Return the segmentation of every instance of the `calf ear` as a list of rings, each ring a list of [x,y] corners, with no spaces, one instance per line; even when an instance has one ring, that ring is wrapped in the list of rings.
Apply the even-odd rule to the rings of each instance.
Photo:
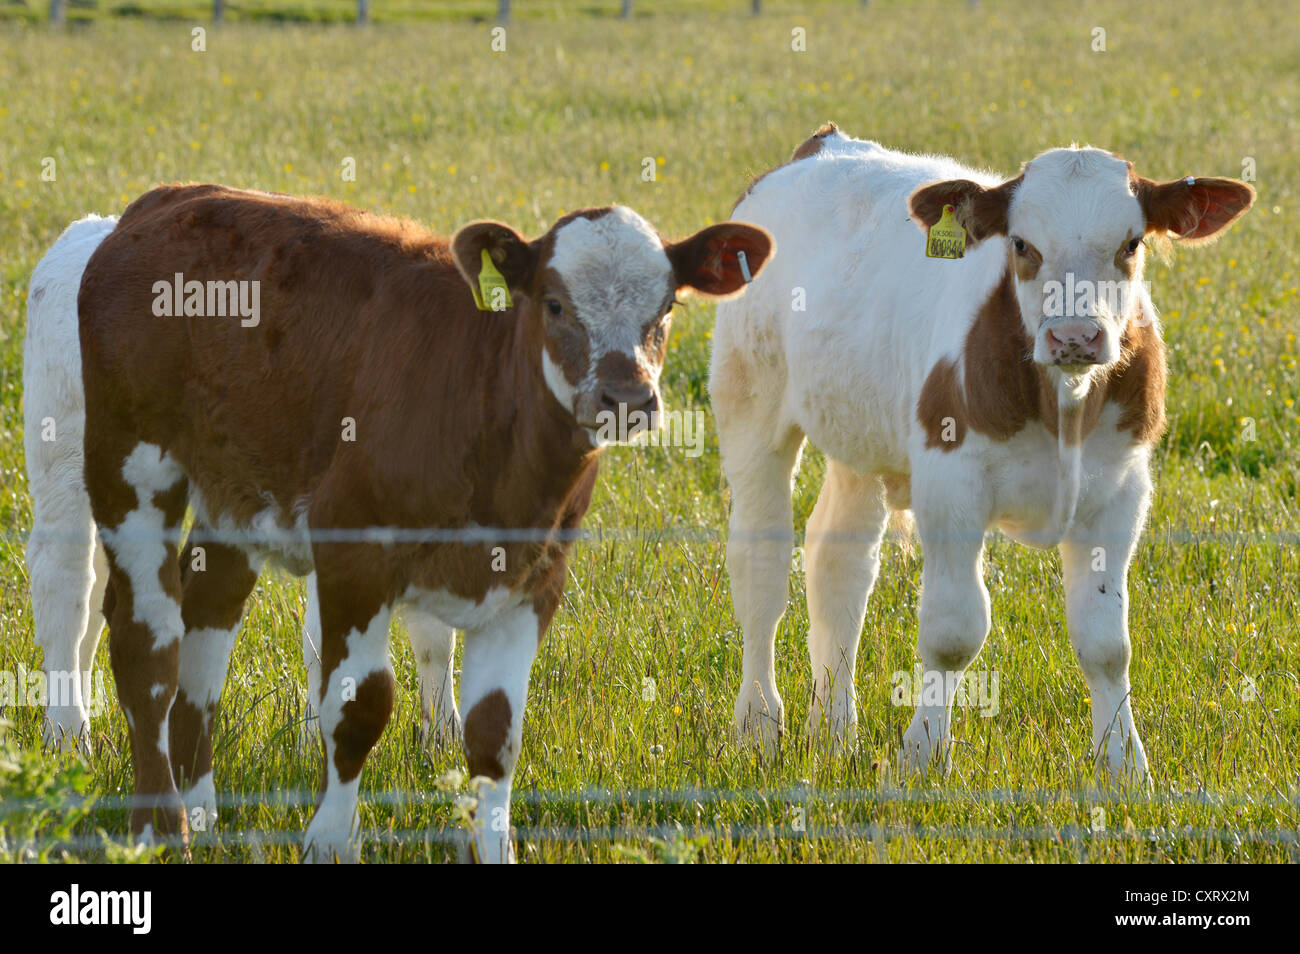
[[[726,297],[740,292],[749,281],[756,277],[775,249],[775,241],[767,231],[757,226],[735,222],[726,222],[706,228],[685,239],[665,246],[665,250],[672,265],[677,288],[688,287],[713,297]]]
[[[1231,178],[1203,178],[1189,177],[1162,183],[1136,176],[1132,185],[1146,219],[1147,231],[1167,232],[1183,241],[1195,243],[1212,239],[1228,227],[1252,205],[1256,191],[1246,183]]]
[[[978,242],[990,236],[1007,234],[1007,217],[1010,201],[1022,178],[1018,176],[996,187],[988,188],[966,179],[942,181],[918,188],[909,198],[909,213],[924,232],[940,220],[945,205],[954,206],[954,218],[964,228],[970,242]]]
[[[465,226],[452,237],[451,248],[458,270],[472,289],[478,288],[480,273],[483,267],[482,253],[485,249],[512,291],[525,290],[531,282],[537,259],[537,248],[507,225],[494,221],[476,221]]]

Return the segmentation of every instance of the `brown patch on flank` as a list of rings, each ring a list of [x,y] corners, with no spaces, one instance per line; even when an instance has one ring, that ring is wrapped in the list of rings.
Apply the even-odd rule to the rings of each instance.
[[[829,121],[824,123],[807,139],[796,147],[788,161],[772,168],[757,176],[752,178],[745,190],[732,206],[733,211],[754,189],[763,179],[780,169],[806,158],[816,155],[821,149],[826,138],[838,132],[838,126],[833,122]]]
[[[355,698],[342,706],[342,718],[332,734],[335,744],[334,761],[341,782],[347,782],[357,777],[369,752],[378,741],[390,717],[393,703],[393,678],[389,669],[374,670],[358,685]]]
[[[504,691],[499,688],[480,698],[464,719],[464,734],[470,777],[485,776],[494,779],[501,779],[506,773],[499,759],[508,741],[512,715],[510,704]]]
[[[940,360],[932,369],[922,389],[917,408],[917,418],[926,432],[926,446],[950,451],[960,446],[971,429],[998,441],[1008,440],[1032,421],[1040,421],[1054,437],[1061,427],[1056,394],[1044,369],[1032,359],[1033,343],[1023,329],[1010,270],[980,309],[967,335],[962,356],[964,381],[959,382],[957,364],[952,360]],[[1114,401],[1122,408],[1118,428],[1131,431],[1138,443],[1153,443],[1165,429],[1164,398],[1166,377],[1164,345],[1152,322],[1139,317],[1122,335],[1120,361],[1097,375],[1084,402],[1065,423],[1068,444],[1081,443],[1094,428],[1106,403]],[[948,418],[953,421],[953,441],[942,440]]]

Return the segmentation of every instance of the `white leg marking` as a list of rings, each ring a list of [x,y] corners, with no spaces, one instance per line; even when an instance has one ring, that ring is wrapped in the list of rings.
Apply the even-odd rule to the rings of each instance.
[[[106,543],[113,551],[117,564],[127,575],[131,583],[134,621],[149,627],[153,637],[153,649],[157,651],[182,638],[184,630],[179,603],[161,587],[159,569],[168,558],[166,545],[169,541],[179,546],[180,527],[165,527],[163,512],[153,504],[153,494],[172,488],[184,475],[179,465],[155,445],[141,442],[124,461],[122,471],[124,479],[137,493],[137,507],[130,511],[119,526],[101,531]]]
[[[481,740],[483,726],[476,726],[475,720],[481,717],[490,719],[488,737],[495,738],[494,731],[504,728],[504,742],[498,752],[477,754],[495,758],[504,772],[503,778],[480,785],[473,843],[478,860],[485,863],[509,863],[515,860],[510,828],[510,798],[514,771],[519,754],[530,669],[539,643],[538,618],[530,604],[503,613],[500,618],[483,627],[465,632],[461,701],[466,720],[465,727],[467,749]],[[495,693],[502,693],[509,708],[509,724],[506,728],[474,708],[487,697],[497,698]]]
[[[356,697],[356,691],[372,673],[389,670],[388,637],[390,611],[384,607],[367,625],[364,633],[353,630],[347,637],[347,654],[331,674],[320,707],[320,727],[325,749],[327,786],[318,808],[307,829],[304,845],[304,860],[316,863],[357,863],[360,858],[358,803],[360,773],[346,782],[340,780],[335,758],[337,747],[333,734],[342,720],[344,704]]]

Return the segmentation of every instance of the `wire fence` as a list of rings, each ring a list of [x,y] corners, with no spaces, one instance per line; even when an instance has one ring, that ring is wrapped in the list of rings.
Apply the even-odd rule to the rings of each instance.
[[[704,809],[743,801],[778,809],[779,822],[667,821],[638,824],[525,824],[511,829],[518,844],[642,844],[654,840],[797,841],[850,841],[881,846],[892,842],[926,840],[1033,843],[1047,842],[1076,847],[1118,841],[1165,845],[1214,843],[1223,846],[1259,845],[1285,848],[1300,861],[1300,826],[1259,828],[1182,824],[1143,828],[1079,823],[1006,825],[851,820],[828,825],[800,815],[807,823],[792,820],[792,809],[909,806],[971,807],[1067,805],[1081,809],[1149,806],[1174,808],[1271,809],[1287,814],[1300,808],[1300,792],[1252,795],[1205,792],[1156,794],[1081,790],[1001,789],[950,792],[889,786],[873,789],[788,786],[768,790],[717,788],[634,789],[586,788],[573,791],[522,790],[513,794],[512,803],[538,808],[596,809],[605,808]],[[451,822],[443,828],[365,827],[356,832],[361,845],[462,847],[469,834]],[[304,830],[222,829],[215,825],[191,838],[194,845],[257,850],[274,847],[303,847]],[[305,808],[316,804],[317,793],[301,789],[258,793],[221,793],[216,800],[220,809]],[[450,806],[464,796],[454,791],[391,789],[362,793],[362,804],[397,808]],[[29,852],[56,850],[93,852],[104,848],[101,835],[77,835],[60,838],[37,838],[20,849]],[[123,811],[151,801],[126,795],[71,800],[63,806]],[[0,801],[0,817],[48,805],[38,800]],[[154,844],[181,847],[180,837],[154,837]]]

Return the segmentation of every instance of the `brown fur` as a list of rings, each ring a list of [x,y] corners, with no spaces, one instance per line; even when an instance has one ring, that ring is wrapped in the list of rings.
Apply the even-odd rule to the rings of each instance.
[[[909,197],[909,208],[912,218],[927,229],[939,221],[945,205],[953,205],[955,219],[965,230],[970,241],[977,242],[993,235],[1005,235],[1007,231],[1007,217],[1010,201],[1023,178],[1023,173],[995,187],[987,188],[969,180],[949,180],[920,187]]]
[[[1148,232],[1167,233],[1185,242],[1194,243],[1214,238],[1249,209],[1255,199],[1255,190],[1250,185],[1234,179],[1196,176],[1190,184],[1184,178],[1159,183],[1136,174],[1130,163],[1130,186],[1142,207]]]
[[[509,736],[512,716],[511,707],[504,691],[497,689],[482,697],[468,713],[464,721],[464,731],[470,777],[484,776],[496,780],[505,774],[500,758]]]
[[[999,441],[1007,440],[1037,420],[1055,437],[1059,428],[1057,398],[1044,369],[1032,360],[1032,342],[1024,330],[1010,270],[980,309],[967,336],[962,357],[964,383],[959,383],[956,363],[950,359],[937,362],[927,378],[918,401],[917,416],[927,435],[926,446],[951,451],[961,445],[970,429]],[[1121,360],[1098,374],[1075,421],[1066,422],[1067,443],[1081,443],[1094,428],[1106,403],[1114,401],[1122,408],[1118,428],[1130,431],[1137,443],[1154,443],[1164,431],[1165,360],[1163,343],[1153,323],[1146,321],[1132,324],[1123,335]],[[953,418],[954,441],[942,440],[945,418]]]
[[[270,506],[282,527],[292,527],[305,503],[312,555],[320,597],[321,702],[355,632],[363,632],[407,590],[444,591],[475,603],[502,586],[531,604],[543,634],[560,600],[572,537],[590,503],[598,462],[587,433],[555,398],[542,375],[544,349],[572,382],[587,376],[591,348],[569,319],[549,315],[544,300],[568,295],[549,263],[556,229],[576,217],[600,218],[610,209],[587,209],[563,217],[547,235],[530,243],[501,222],[474,222],[449,242],[410,222],[380,217],[336,203],[205,185],[160,187],[134,202],[88,262],[78,299],[86,402],[86,476],[94,517],[109,531],[137,504],[120,468],[141,442],[161,447],[187,475],[154,501],[178,532],[190,487],[201,494],[207,518],[245,526]],[[106,600],[119,696],[135,721],[132,736],[138,792],[146,796],[146,810],[132,815],[136,832],[161,811],[160,831],[186,831],[173,777],[192,779],[210,768],[212,707],[181,697],[173,730],[174,772],[156,740],[168,706],[178,681],[178,647],[152,652],[149,628],[133,621],[130,581],[114,562],[110,545],[111,586]],[[185,626],[231,628],[238,620],[255,575],[234,551],[211,546],[207,571],[184,578],[174,543],[158,571],[165,592],[180,603]],[[770,235],[753,227],[726,222],[664,247],[677,284],[728,295],[743,285],[735,256],[744,249],[756,275],[771,251]],[[154,284],[180,273],[186,281],[259,282],[261,322],[246,328],[235,318],[153,316]],[[332,734],[335,765],[342,780],[354,779],[390,717],[393,689],[387,668],[366,674]],[[535,539],[503,539],[504,571],[493,555],[494,543],[398,542],[391,545],[331,539],[328,532],[376,528],[457,530],[474,526],[537,531]],[[478,310],[471,292],[485,249],[508,282],[514,305],[500,312]],[[606,359],[598,384],[616,388],[641,381],[635,363]],[[644,327],[646,351],[664,353],[662,321]],[[344,439],[344,419],[354,421],[355,439]],[[484,718],[470,711],[478,738]],[[196,519],[196,540],[210,530]]]
[[[198,484],[210,512],[243,524],[273,501],[289,527],[295,502],[309,496],[311,528],[499,526],[559,531],[576,529],[589,503],[598,465],[587,438],[547,389],[539,368],[542,346],[554,349],[530,285],[515,293],[515,307],[503,313],[479,312],[452,259],[448,243],[411,223],[377,217],[336,203],[249,193],[212,186],[158,188],[132,205],[89,262],[79,303],[87,401],[87,468],[94,512],[101,526],[114,528],[135,505],[134,492],[120,477],[122,460],[142,440],[162,446]],[[475,600],[497,585],[528,593],[544,629],[561,597],[568,540],[503,541],[506,571],[493,571],[490,545],[437,542],[379,545],[323,541],[314,548],[322,615],[322,689],[347,650],[343,635],[366,624],[410,584]],[[175,684],[178,652],[174,645],[155,660],[122,657],[127,647],[149,646],[150,635],[132,632],[130,582],[114,568],[111,629],[120,694],[137,721],[132,740],[154,740],[167,707],[151,699],[153,684]],[[179,271],[189,280],[260,280],[261,323],[244,329],[235,318],[154,318],[152,286]],[[354,777],[392,707],[386,672],[365,680],[336,734],[340,777]],[[187,585],[182,605],[186,623],[237,621],[251,571],[222,569],[219,549],[209,547],[204,586]],[[183,699],[174,733],[178,774],[190,780],[210,766],[210,713]],[[136,748],[137,787],[141,793],[174,793],[170,768],[141,745]],[[178,556],[173,549],[159,575],[181,601]],[[186,503],[184,481],[167,507],[178,526]],[[184,829],[178,804],[172,811],[159,830]],[[340,440],[345,416],[356,420],[356,442]],[[137,831],[154,815],[146,811],[132,821]]]
[[[242,617],[245,601],[255,585],[257,576],[242,550],[206,539],[200,529],[193,534],[179,555],[182,584],[182,615],[186,630],[185,645],[188,651],[193,640],[222,638],[202,632],[208,629],[229,630],[238,625]],[[217,708],[217,701],[191,700],[183,689],[178,689],[168,721],[170,758],[176,785],[184,788],[212,770],[212,730]],[[200,572],[193,569],[192,549],[195,545],[204,547],[205,569]]]

